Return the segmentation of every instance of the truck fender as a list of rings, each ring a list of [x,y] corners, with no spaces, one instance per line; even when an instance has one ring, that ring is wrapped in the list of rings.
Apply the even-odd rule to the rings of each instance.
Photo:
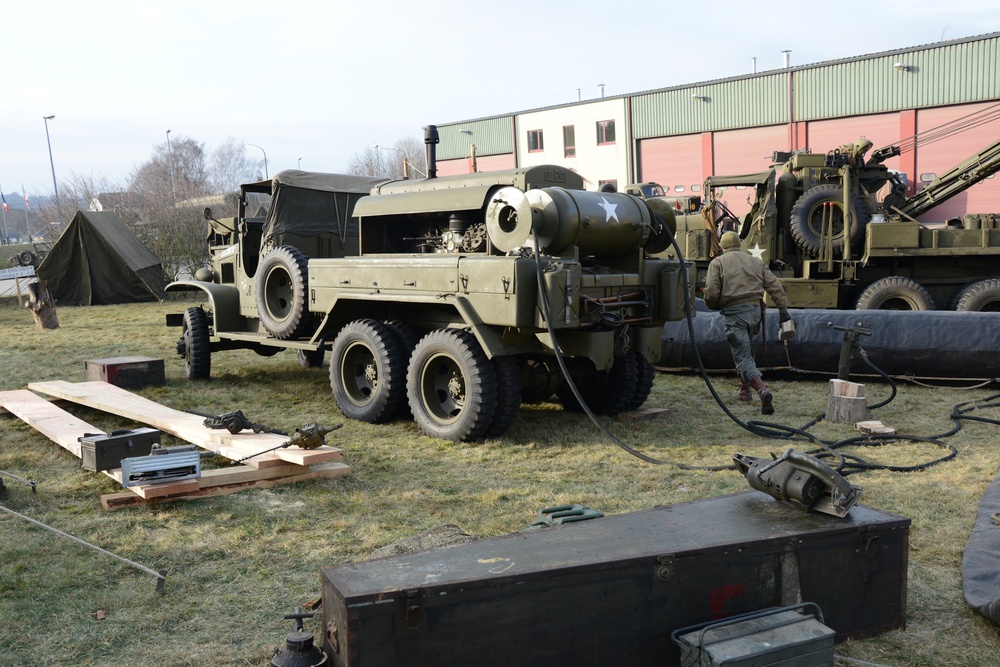
[[[224,331],[243,331],[245,319],[240,313],[240,296],[237,288],[230,286],[195,280],[182,280],[172,282],[165,287],[166,292],[195,291],[201,290],[207,297],[210,309],[213,314],[215,332]]]

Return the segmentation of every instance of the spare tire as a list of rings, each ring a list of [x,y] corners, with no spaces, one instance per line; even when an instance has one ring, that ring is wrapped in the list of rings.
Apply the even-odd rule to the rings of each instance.
[[[915,280],[906,277],[894,276],[889,276],[875,281],[866,287],[856,301],[856,309],[861,310],[869,309],[874,310],[910,310],[915,311],[935,309],[933,300],[929,292]]]
[[[261,261],[256,276],[256,300],[260,322],[268,333],[279,339],[290,339],[302,336],[310,327],[312,320],[306,308],[308,289],[307,257],[298,249],[288,246],[280,246],[268,252]]]
[[[826,184],[816,186],[805,192],[793,205],[790,216],[790,233],[798,247],[813,258],[819,256],[823,237],[823,218],[826,211],[831,210],[833,231],[832,246],[835,257],[843,255],[845,239],[844,221],[843,190],[839,185]],[[864,229],[870,218],[870,213],[859,196],[855,194],[851,196],[852,220],[848,235],[851,242],[857,241],[862,237]]]

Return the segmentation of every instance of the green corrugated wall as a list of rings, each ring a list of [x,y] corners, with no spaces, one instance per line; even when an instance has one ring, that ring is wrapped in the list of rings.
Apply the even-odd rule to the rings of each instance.
[[[1000,32],[930,45],[689,85],[628,95],[632,110],[633,140],[787,123],[789,119],[789,80],[791,75],[794,121],[806,121],[995,100],[1000,100]],[[463,157],[469,153],[470,138],[457,130],[469,129],[479,155],[514,153],[514,114],[439,125],[441,141],[438,151],[439,160]],[[895,68],[896,63],[908,66],[908,72]]]
[[[438,126],[440,142],[437,149],[437,158],[443,160],[469,156],[470,144],[475,144],[477,155],[489,155],[514,153],[513,115],[495,117]],[[469,130],[473,134],[467,135],[459,132],[459,130]]]

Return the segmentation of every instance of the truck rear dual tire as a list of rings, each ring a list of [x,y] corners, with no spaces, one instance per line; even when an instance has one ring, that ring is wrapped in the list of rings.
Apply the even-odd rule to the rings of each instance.
[[[635,354],[631,353],[615,358],[612,368],[606,372],[593,370],[574,380],[578,390],[592,412],[601,415],[615,415],[628,409],[637,393],[639,379]],[[557,392],[561,402],[566,410],[576,412],[585,412],[568,383],[564,382]],[[646,401],[643,395],[642,402]]]
[[[331,349],[330,380],[334,400],[345,417],[371,423],[384,423],[398,416],[405,404],[406,394],[405,382],[407,358],[393,331],[384,323],[369,319],[353,321],[344,327],[334,341]]]
[[[312,323],[312,319],[307,309],[308,281],[308,259],[299,249],[289,246],[280,246],[269,251],[260,262],[256,277],[256,297],[259,319],[265,330],[276,338],[284,340],[297,338],[306,333]]]
[[[819,256],[822,244],[825,212],[830,211],[829,224],[832,224],[832,247],[834,256],[842,256],[845,243],[845,220],[843,200],[843,189],[838,185],[825,184],[813,187],[798,198],[792,208],[790,216],[790,232],[793,239],[801,250],[813,257]],[[860,240],[871,215],[861,199],[856,195],[851,195],[852,221],[846,236],[852,243]]]
[[[1000,279],[992,278],[976,281],[965,285],[953,298],[951,306],[956,311],[979,312],[1000,312]]]
[[[910,310],[914,311],[929,310],[934,310],[935,306],[930,293],[916,281],[910,278],[898,276],[889,276],[877,280],[868,285],[861,293],[856,301],[855,308],[859,310]]]
[[[485,436],[494,420],[497,406],[497,379],[494,367],[471,332],[458,329],[438,329],[429,333],[418,342],[412,354],[407,373],[407,394],[412,415],[423,432],[430,437],[458,442],[475,440]]]

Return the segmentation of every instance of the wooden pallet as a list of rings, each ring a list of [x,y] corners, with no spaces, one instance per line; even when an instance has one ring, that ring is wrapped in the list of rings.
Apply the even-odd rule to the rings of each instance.
[[[302,463],[284,461],[270,454],[260,455],[263,465],[241,465],[227,468],[203,470],[200,478],[130,487],[123,492],[102,495],[101,500],[103,508],[111,510],[136,504],[222,495],[252,488],[269,488],[279,484],[320,478],[345,476],[351,473],[350,466],[339,461],[341,450],[326,446],[317,450],[300,450],[320,454],[319,460]],[[103,430],[83,421],[46,399],[26,390],[0,392],[0,408],[16,416],[80,459],[82,451],[79,438],[87,434],[104,434]],[[238,442],[232,445],[222,445],[208,436],[191,439],[195,444],[230,458],[242,457],[252,452]],[[121,482],[121,469],[114,469],[103,473]],[[264,446],[253,443],[249,449],[260,451]],[[288,438],[271,434],[255,434],[281,438],[282,443]],[[142,399],[152,406],[168,409],[153,402]],[[94,384],[117,388],[102,382]],[[309,459],[297,454],[291,458]],[[217,447],[203,447],[202,442]],[[160,429],[178,435],[174,430]],[[178,413],[190,417],[189,413]]]
[[[255,455],[244,463],[255,468],[275,467],[290,463],[304,465],[342,459],[341,449],[327,446],[309,450],[292,447],[261,454],[288,441],[289,437],[275,434],[245,432],[234,435],[223,429],[210,429],[203,425],[204,417],[170,408],[106,382],[96,381],[77,383],[62,381],[29,383],[28,389],[124,417],[151,426],[227,458],[237,461]]]

